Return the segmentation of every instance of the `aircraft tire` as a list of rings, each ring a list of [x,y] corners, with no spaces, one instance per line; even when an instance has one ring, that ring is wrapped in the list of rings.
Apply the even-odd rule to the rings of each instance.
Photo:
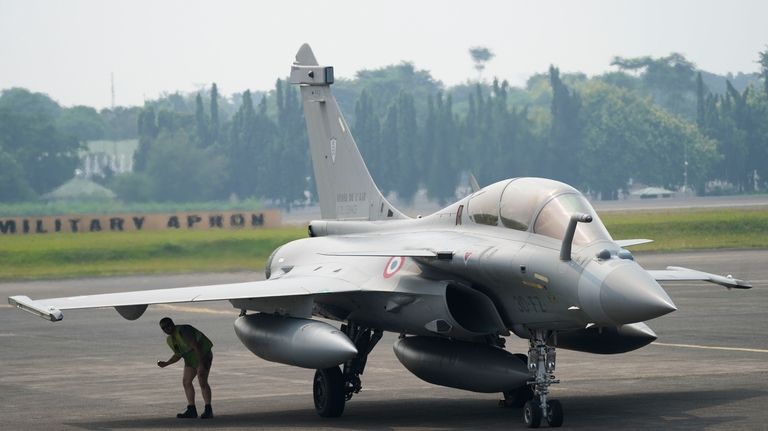
[[[316,371],[313,381],[313,396],[315,408],[318,415],[322,417],[338,417],[342,415],[345,405],[345,384],[342,372],[338,366],[325,369],[320,369]]]
[[[528,428],[539,428],[541,423],[542,417],[542,412],[541,408],[535,400],[531,400],[526,402],[523,408],[523,415],[524,421]]]
[[[563,411],[561,403],[557,399],[548,401],[547,415],[546,419],[550,427],[560,427],[563,423]]]

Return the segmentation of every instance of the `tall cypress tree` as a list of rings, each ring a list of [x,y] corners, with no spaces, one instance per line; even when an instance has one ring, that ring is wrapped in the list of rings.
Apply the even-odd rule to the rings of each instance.
[[[220,128],[219,121],[218,93],[218,91],[216,83],[213,83],[211,91],[210,110],[210,125],[208,133],[208,140],[207,145],[210,145],[218,141],[219,129]]]
[[[706,119],[705,120],[706,112],[705,110],[706,106],[706,96],[705,85],[704,85],[701,72],[698,72],[696,78],[696,87],[697,109],[697,114],[696,118],[697,124],[701,130],[704,128]]]
[[[377,184],[385,196],[395,189],[396,178],[400,175],[398,161],[399,141],[398,143],[399,131],[398,113],[396,102],[393,102],[389,107],[382,127],[381,136],[381,141],[378,153],[378,157],[382,171]]]
[[[372,101],[367,90],[364,89],[355,104],[355,115],[354,134],[359,149],[367,165],[374,180],[378,183],[382,177],[383,172],[381,166],[382,161],[379,154],[381,127],[378,116],[374,113],[374,109]]]
[[[152,106],[145,106],[138,115],[138,128],[139,144],[134,156],[134,171],[141,172],[146,169],[147,160],[150,149],[154,140],[157,136],[158,132],[157,120],[155,111]]]
[[[275,162],[270,164],[274,180],[272,191],[268,196],[281,201],[284,207],[289,210],[294,202],[304,198],[304,192],[308,186],[306,179],[310,175],[309,162],[307,155],[308,146],[302,111],[296,91],[291,87],[285,87],[283,81],[279,79],[276,84],[278,136],[274,141],[273,150],[276,157]]]
[[[549,76],[553,94],[551,109],[550,145],[548,151],[548,175],[552,178],[577,186],[576,182],[580,177],[577,156],[581,149],[582,126],[579,117],[581,103],[578,94],[574,91],[569,90],[560,78],[559,69],[550,65]],[[615,199],[619,196],[615,190],[607,196],[603,196],[603,199]]]
[[[435,199],[442,205],[454,197],[459,176],[455,161],[455,155],[458,139],[456,122],[453,114],[452,99],[450,93],[444,100],[441,92],[435,98],[434,108],[430,102],[430,110],[428,114],[428,124],[432,116],[434,123],[434,137],[432,143],[433,149],[427,184],[428,197]]]
[[[418,188],[420,180],[419,171],[416,164],[416,159],[418,140],[418,132],[416,118],[415,106],[413,96],[409,93],[401,91],[397,104],[397,115],[398,121],[397,142],[398,146],[397,155],[397,176],[394,178],[395,182],[395,189],[400,199],[406,202],[411,202]]]
[[[203,104],[202,98],[199,92],[196,97],[196,109],[195,113],[196,129],[198,141],[202,146],[207,146],[209,141],[208,134],[208,123]]]

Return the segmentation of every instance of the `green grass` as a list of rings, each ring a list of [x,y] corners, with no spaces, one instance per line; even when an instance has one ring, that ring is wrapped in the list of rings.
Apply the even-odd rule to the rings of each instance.
[[[209,272],[246,270],[261,271],[268,256],[277,247],[289,241],[306,236],[306,229],[302,227],[265,230],[217,231],[159,231],[29,235],[0,235],[0,280],[94,276],[146,273]],[[632,248],[633,251],[671,251],[726,248],[768,248],[768,210],[672,210],[666,211],[620,213],[606,213],[601,216],[614,239],[653,238],[653,243]]]
[[[283,228],[266,230],[216,231],[169,231],[115,232],[13,236],[0,237],[0,279],[17,279],[117,275],[122,274],[153,273],[204,272],[248,270],[261,271],[270,253],[279,246],[289,241],[306,236],[306,228]]]
[[[726,248],[735,249],[764,248],[768,247],[768,210],[710,209],[690,210],[644,211],[640,212],[617,213],[609,212],[600,216],[614,239],[626,239],[643,238],[654,239],[653,243],[632,247],[632,251],[676,251],[700,249],[719,249]]]

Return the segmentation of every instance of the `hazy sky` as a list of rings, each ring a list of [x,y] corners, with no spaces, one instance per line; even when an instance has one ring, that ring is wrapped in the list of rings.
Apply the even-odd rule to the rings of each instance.
[[[768,44],[768,1],[637,0],[633,1],[439,1],[397,0],[377,1],[287,0],[283,1],[43,0],[0,0],[0,89],[19,86],[47,93],[65,106],[81,104],[102,107],[110,105],[110,73],[114,73],[117,105],[137,105],[164,92],[191,91],[215,81],[224,95],[248,89],[272,89],[276,78],[287,76],[295,52],[303,42],[310,42],[321,64],[333,65],[337,76],[352,77],[359,69],[380,67],[405,60],[429,71],[448,86],[476,77],[467,49],[479,45],[488,47],[497,55],[487,66],[486,77],[498,76],[520,86],[530,74],[545,71],[550,63],[566,71],[582,71],[591,75],[609,70],[612,56],[664,55],[679,51],[700,68],[719,73],[757,71],[756,57]]]

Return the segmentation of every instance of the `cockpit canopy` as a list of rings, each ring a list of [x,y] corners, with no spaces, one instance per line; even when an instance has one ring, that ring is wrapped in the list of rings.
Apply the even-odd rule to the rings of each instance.
[[[540,178],[516,178],[495,183],[485,188],[471,197],[468,204],[468,214],[471,221],[480,224],[505,227],[512,229],[531,232],[562,240],[571,215],[575,213],[590,214],[593,218],[592,223],[579,223],[574,236],[574,244],[583,245],[598,240],[613,240],[592,207],[582,194],[568,185],[552,180]]]

